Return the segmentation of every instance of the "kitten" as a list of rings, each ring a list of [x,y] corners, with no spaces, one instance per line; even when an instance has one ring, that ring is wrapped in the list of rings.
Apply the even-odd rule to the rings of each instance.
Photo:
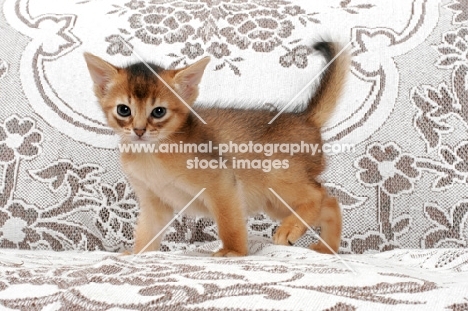
[[[136,227],[134,252],[140,252],[170,220],[175,212],[179,211],[203,188],[207,189],[188,207],[189,214],[209,215],[216,221],[223,246],[214,256],[243,256],[248,254],[247,241],[246,217],[263,211],[273,218],[283,221],[273,237],[276,244],[293,245],[308,229],[269,189],[270,187],[283,198],[308,225],[321,227],[321,237],[335,253],[340,246],[342,221],[340,208],[336,199],[329,196],[316,178],[324,169],[324,159],[322,153],[303,153],[292,155],[278,153],[268,157],[261,153],[229,153],[222,156],[227,163],[227,169],[187,169],[187,161],[196,158],[210,160],[220,158],[217,153],[145,153],[127,152],[121,154],[122,167],[139,199],[140,213]],[[195,111],[205,120],[205,124],[154,74],[153,69],[188,105],[193,105],[198,95],[198,86],[210,58],[204,58],[184,68],[176,70],[167,70],[151,64],[152,71],[141,62],[123,68],[117,67],[89,53],[84,54],[94,86],[94,91],[110,126],[120,135],[122,143],[151,143],[178,142],[201,144],[211,141],[215,144],[233,142],[238,144],[252,142],[261,144],[306,142],[310,144],[322,144],[320,129],[329,118],[341,93],[349,67],[349,55],[343,53],[328,67],[316,92],[303,112],[281,114],[270,126],[269,121],[276,115],[275,111],[228,108],[209,108],[195,107]],[[289,168],[274,168],[268,173],[260,169],[232,169],[234,159],[288,160]],[[340,48],[338,44],[321,41],[313,47],[329,61],[336,56]],[[311,245],[311,249],[324,253],[333,253],[326,245],[320,242]],[[161,235],[145,250],[150,251],[159,250]]]

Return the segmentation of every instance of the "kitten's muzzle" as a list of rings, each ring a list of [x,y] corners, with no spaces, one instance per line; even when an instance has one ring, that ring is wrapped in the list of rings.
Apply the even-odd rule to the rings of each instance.
[[[142,137],[146,131],[146,129],[140,129],[134,128],[133,130],[138,137]]]

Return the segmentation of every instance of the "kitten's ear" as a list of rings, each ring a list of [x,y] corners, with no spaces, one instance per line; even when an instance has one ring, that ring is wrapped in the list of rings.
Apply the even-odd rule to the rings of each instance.
[[[118,72],[118,68],[114,66],[100,58],[90,53],[85,52],[84,55],[87,65],[89,71],[92,79],[96,87],[96,90],[100,92],[99,96],[100,95],[104,95],[109,83],[112,79]]]
[[[205,57],[195,63],[184,68],[179,70],[174,77],[174,83],[175,89],[179,94],[183,98],[188,101],[194,101],[198,95],[198,85],[200,82],[207,64],[210,62],[210,57]]]

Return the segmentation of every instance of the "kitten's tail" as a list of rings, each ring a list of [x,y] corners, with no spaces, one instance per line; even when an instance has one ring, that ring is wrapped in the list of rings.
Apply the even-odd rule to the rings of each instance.
[[[339,43],[331,42],[318,42],[313,47],[325,56],[328,66],[322,75],[322,79],[314,95],[310,100],[306,109],[304,112],[310,122],[319,127],[322,127],[331,116],[334,110],[338,100],[342,92],[350,66],[350,56],[347,50],[342,51],[343,47]]]

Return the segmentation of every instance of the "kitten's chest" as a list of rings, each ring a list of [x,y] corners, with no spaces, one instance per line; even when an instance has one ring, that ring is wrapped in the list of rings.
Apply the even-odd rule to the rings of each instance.
[[[161,160],[156,157],[145,155],[139,155],[129,159],[123,158],[122,162],[125,173],[137,179],[155,192],[160,193],[183,183],[183,176],[179,174],[177,169],[170,165],[166,162]]]
[[[155,157],[151,158],[142,156],[131,159],[122,159],[123,168],[125,173],[143,184],[162,200],[174,208],[174,210],[180,210],[189,202],[200,189],[186,178],[186,174],[184,170],[178,170],[177,167],[171,166]],[[200,202],[193,202],[194,208],[199,212],[205,209]]]

